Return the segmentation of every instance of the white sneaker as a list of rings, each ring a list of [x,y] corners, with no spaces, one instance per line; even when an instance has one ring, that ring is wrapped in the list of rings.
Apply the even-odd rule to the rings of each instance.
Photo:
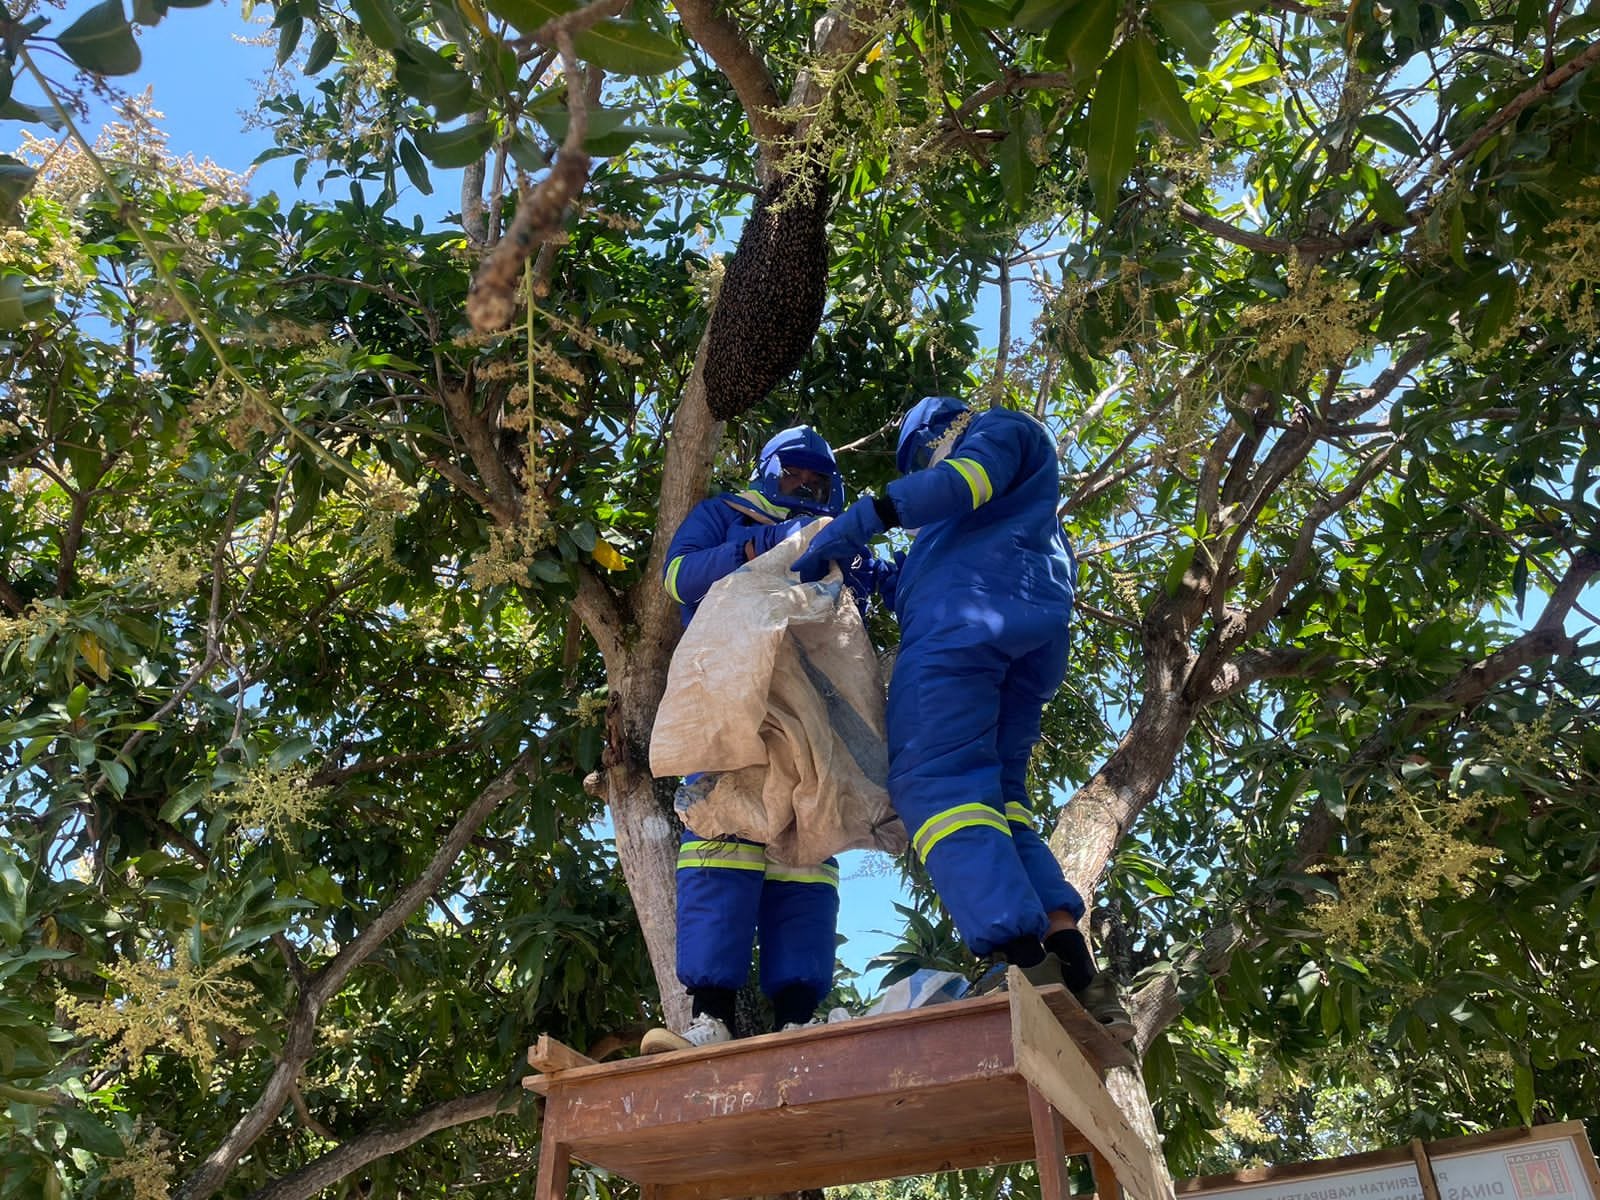
[[[696,1015],[681,1035],[660,1027],[649,1030],[641,1040],[640,1049],[642,1054],[652,1054],[718,1044],[733,1040],[732,1032],[723,1021],[707,1013]]]

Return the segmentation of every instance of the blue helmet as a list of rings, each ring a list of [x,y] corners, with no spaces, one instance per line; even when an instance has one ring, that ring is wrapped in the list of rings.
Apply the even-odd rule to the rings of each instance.
[[[752,486],[768,501],[793,512],[832,516],[838,516],[844,509],[845,489],[831,448],[823,437],[809,426],[796,426],[782,431],[771,438],[762,449]],[[800,491],[786,494],[780,489],[785,466],[814,471],[827,476],[826,493]]]
[[[955,419],[969,410],[967,405],[953,397],[943,396],[930,396],[919,401],[901,422],[895,465],[902,475],[926,468],[930,462],[934,447]]]

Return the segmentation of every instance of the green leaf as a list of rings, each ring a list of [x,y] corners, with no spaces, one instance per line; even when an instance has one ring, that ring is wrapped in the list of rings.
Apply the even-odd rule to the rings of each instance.
[[[467,75],[456,69],[452,62],[436,51],[415,42],[407,42],[396,54],[396,80],[406,93],[434,107],[438,119],[442,122],[455,119],[472,109],[472,81]]]
[[[141,56],[130,25],[125,16],[121,0],[103,0],[82,15],[56,38],[57,45],[74,63],[88,71],[104,75],[122,75],[132,73],[140,66]]]
[[[674,40],[641,22],[620,18],[614,18],[601,22],[574,40],[574,49],[586,60],[616,74],[643,76],[659,74],[672,70],[684,61],[685,54]]]
[[[1543,0],[1518,0],[1515,16],[1512,42],[1513,46],[1520,46],[1545,12],[1547,7]]]
[[[438,132],[416,131],[413,136],[418,149],[433,163],[442,167],[465,167],[483,157],[493,143],[494,129],[485,122],[472,122],[456,129]]]
[[[14,858],[4,849],[0,847],[0,938],[9,944],[14,944],[21,940],[27,912],[28,884],[18,867]]]
[[[332,31],[324,29],[314,39],[304,67],[304,74],[311,76],[320,72],[331,62],[338,48],[338,39]]]
[[[1357,127],[1363,134],[1400,153],[1412,156],[1421,156],[1422,149],[1408,128],[1396,118],[1380,113],[1375,113],[1359,117]]]
[[[1068,13],[1074,6],[1073,0],[1025,0],[1010,19],[1010,23],[1019,28],[1038,33],[1051,31],[1068,18]],[[1000,27],[992,23],[980,19],[978,10],[971,4],[961,4],[961,9],[969,12],[978,23],[990,28]]]
[[[1115,34],[1118,10],[1115,0],[1081,0],[1070,12],[1070,19],[1062,22],[1046,39],[1046,54],[1053,60],[1066,63],[1079,80],[1091,79],[1102,64]]]
[[[11,213],[30,188],[36,176],[36,171],[13,157],[0,155],[0,213]]]
[[[1115,211],[1121,186],[1133,164],[1136,150],[1139,115],[1136,51],[1131,40],[1123,43],[1109,58],[1101,72],[1090,105],[1087,122],[1087,172],[1095,196],[1097,213],[1104,220]]]
[[[424,195],[431,194],[432,188],[425,161],[410,138],[401,137],[398,144],[398,152],[402,167],[413,185]]]
[[[574,48],[579,57],[614,73],[630,75],[652,75],[672,70],[684,60],[685,54],[674,40],[642,22],[623,18],[612,18],[600,22],[574,39]],[[563,0],[489,0],[488,7],[493,14],[507,20],[521,33],[532,34],[551,20],[573,10],[577,4]]]
[[[1176,553],[1166,572],[1165,581],[1166,594],[1170,597],[1175,597],[1183,585],[1184,578],[1196,552],[1196,544],[1190,541]]]
[[[97,1156],[115,1158],[123,1156],[125,1149],[122,1139],[117,1132],[84,1109],[69,1105],[61,1105],[54,1110],[54,1114],[71,1132],[81,1146]]]
[[[1384,174],[1368,163],[1361,163],[1356,170],[1372,208],[1379,219],[1393,228],[1404,228],[1408,221],[1408,215],[1402,198]]]
[[[1195,0],[1156,0],[1151,6],[1150,13],[1166,36],[1175,44],[1185,59],[1198,66],[1208,65],[1217,41],[1216,32],[1217,16],[1206,5]]]
[[[1149,115],[1175,136],[1191,143],[1199,143],[1200,133],[1174,74],[1160,58],[1156,46],[1147,33],[1142,31],[1132,40],[1139,93]]]
[[[210,793],[211,788],[208,780],[201,779],[192,781],[168,798],[161,808],[159,814],[160,819],[171,825],[188,813],[201,799]]]
[[[55,131],[64,128],[64,122],[60,115],[52,108],[44,108],[25,104],[11,98],[0,103],[0,119],[20,121],[26,123],[43,124]],[[0,156],[1,160],[9,156]]]
[[[303,18],[296,14],[282,24],[279,34],[276,62],[280,66],[288,62],[297,48],[303,32],[304,24]]]
[[[1015,24],[1021,25],[1020,17],[1014,18],[1011,11],[1014,5],[997,3],[992,0],[959,0],[958,7],[977,25],[986,29],[1000,29]],[[1063,10],[1070,6],[1070,0],[1041,0]]]
[[[1003,191],[1007,201],[1014,211],[1022,211],[1032,191],[1036,170],[1029,148],[1030,139],[1038,134],[1040,125],[1037,113],[1030,107],[1012,109],[1008,134],[996,149],[995,160],[1000,169],[1000,177]]]
[[[362,31],[372,43],[380,49],[393,50],[401,46],[407,35],[407,30],[388,0],[351,0],[351,7],[359,21]]]
[[[337,908],[345,904],[341,887],[333,878],[327,867],[320,865],[301,875],[298,881],[299,892],[306,898],[324,907]]]
[[[1489,345],[1515,315],[1518,309],[1519,291],[1516,279],[1508,275],[1498,275],[1490,284],[1487,298],[1480,308],[1477,322],[1473,330],[1472,339],[1475,349],[1483,349]]]
[[[1535,1092],[1535,1083],[1531,1066],[1522,1062],[1517,1062],[1514,1067],[1514,1083],[1515,1101],[1522,1124],[1531,1126],[1533,1115]]]
[[[86,708],[89,697],[89,690],[86,684],[78,683],[67,698],[66,706],[66,712],[69,718],[76,720]]]
[[[298,735],[281,742],[269,755],[269,766],[275,770],[281,770],[302,758],[313,749],[313,742],[309,737]]]

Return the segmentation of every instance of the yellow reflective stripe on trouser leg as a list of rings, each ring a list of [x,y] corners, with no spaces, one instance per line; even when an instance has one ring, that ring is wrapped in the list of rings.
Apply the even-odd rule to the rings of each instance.
[[[913,838],[913,849],[925,863],[929,853],[942,839],[960,829],[972,827],[991,827],[1010,837],[1010,828],[1004,816],[993,808],[980,802],[952,807],[935,814],[920,825]]]
[[[684,602],[677,589],[677,579],[678,573],[685,556],[681,555],[671,560],[664,581],[665,589],[674,601],[681,604]]]
[[[956,469],[966,481],[972,494],[974,509],[993,497],[993,488],[985,469],[978,461],[968,458],[948,458],[943,463]]]
[[[837,888],[839,881],[839,867],[826,864],[820,864],[809,867],[793,867],[769,862],[766,867],[766,877],[769,881],[824,884]]]
[[[680,846],[677,862],[678,869],[693,868],[710,868],[765,871],[767,865],[763,846],[722,840],[684,841]]]
[[[1033,823],[1033,815],[1031,810],[1025,805],[1018,802],[1006,802],[1006,817],[1009,822],[1026,826],[1031,828]]]

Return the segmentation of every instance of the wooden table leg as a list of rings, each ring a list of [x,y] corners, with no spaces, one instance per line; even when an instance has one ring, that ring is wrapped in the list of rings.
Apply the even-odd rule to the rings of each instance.
[[[1098,1200],[1122,1200],[1122,1190],[1109,1159],[1092,1148],[1089,1155],[1092,1173],[1095,1183]]]
[[[1069,1182],[1066,1170],[1062,1117],[1034,1087],[1028,1086],[1029,1109],[1034,1138],[1041,1200],[1067,1200],[1069,1193]]]
[[[564,1200],[569,1182],[571,1159],[570,1148],[562,1139],[565,1133],[560,1119],[551,1115],[555,1106],[547,1098],[545,1119],[543,1124],[535,1192],[535,1200]]]

